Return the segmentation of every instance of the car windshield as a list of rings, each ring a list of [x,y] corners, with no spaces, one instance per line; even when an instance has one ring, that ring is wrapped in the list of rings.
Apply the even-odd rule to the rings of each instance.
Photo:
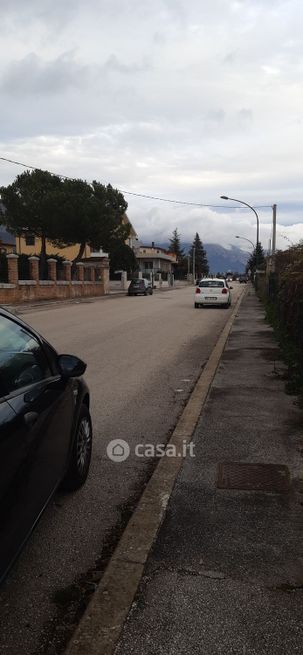
[[[133,280],[131,283],[132,286],[143,286],[144,284],[143,280]]]
[[[220,288],[224,287],[224,282],[219,280],[203,280],[199,283],[199,287],[214,288]]]

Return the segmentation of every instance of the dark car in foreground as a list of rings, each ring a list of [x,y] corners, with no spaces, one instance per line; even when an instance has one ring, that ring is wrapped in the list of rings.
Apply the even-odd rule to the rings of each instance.
[[[138,279],[140,278],[131,280],[128,290],[128,295],[130,296],[139,295],[141,294],[147,296],[147,295],[151,295],[153,294],[153,290],[152,285],[150,281],[144,278]]]
[[[58,355],[52,346],[22,321],[0,307],[0,523],[1,527],[0,550],[0,581],[4,578],[57,488],[61,485],[68,490],[75,490],[85,482],[89,470],[92,445],[92,425],[89,410],[89,391],[82,377],[87,365],[74,355]]]

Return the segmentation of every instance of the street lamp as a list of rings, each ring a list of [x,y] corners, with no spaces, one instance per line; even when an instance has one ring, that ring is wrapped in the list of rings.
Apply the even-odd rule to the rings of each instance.
[[[252,246],[254,250],[255,247],[253,242],[245,237],[239,236],[240,235],[235,235],[235,239],[236,238],[248,241]]]
[[[231,198],[223,195],[222,194],[221,199],[234,201],[244,205],[251,209],[254,213],[256,217],[257,223],[257,237],[256,244],[258,247],[259,241],[259,217],[256,211],[252,206],[245,202],[237,199]]]
[[[248,238],[237,235],[235,235],[235,239],[236,238],[248,241],[251,245],[254,251],[255,248],[254,243],[250,240]]]

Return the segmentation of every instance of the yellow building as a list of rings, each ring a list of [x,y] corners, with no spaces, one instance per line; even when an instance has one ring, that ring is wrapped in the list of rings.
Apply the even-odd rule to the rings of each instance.
[[[126,213],[123,215],[122,222],[125,226],[126,224],[130,225],[130,231],[129,236],[126,241],[126,244],[134,250],[138,247],[138,235],[130,221]]]
[[[28,234],[27,236],[16,237],[16,250],[17,254],[39,255],[41,251],[41,239]],[[71,261],[75,259],[79,251],[79,245],[77,244],[63,248],[59,248],[55,246],[51,243],[47,241],[46,246],[46,252],[48,256],[57,255]],[[83,257],[89,257],[91,249],[87,245],[84,252]]]
[[[41,239],[29,234],[24,236],[16,237],[16,250],[17,254],[38,255],[41,251]],[[77,244],[63,248],[59,248],[47,241],[46,248],[46,252],[48,256],[57,255],[67,260],[73,261],[76,257],[79,251],[79,245]],[[138,238],[137,234],[129,220],[125,213],[122,219],[123,224],[130,224],[130,234],[126,241],[127,245],[134,249]],[[92,250],[91,247],[87,245],[82,258],[90,258]]]

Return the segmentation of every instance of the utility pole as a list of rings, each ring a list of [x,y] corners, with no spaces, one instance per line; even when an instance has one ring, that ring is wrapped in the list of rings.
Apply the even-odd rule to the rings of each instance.
[[[272,207],[273,211],[273,224],[272,243],[272,255],[274,255],[276,251],[276,221],[277,205],[275,204],[274,203]]]
[[[196,269],[195,262],[195,250],[196,250],[194,246],[193,249],[193,284],[195,284],[196,277],[195,272],[195,267]]]

